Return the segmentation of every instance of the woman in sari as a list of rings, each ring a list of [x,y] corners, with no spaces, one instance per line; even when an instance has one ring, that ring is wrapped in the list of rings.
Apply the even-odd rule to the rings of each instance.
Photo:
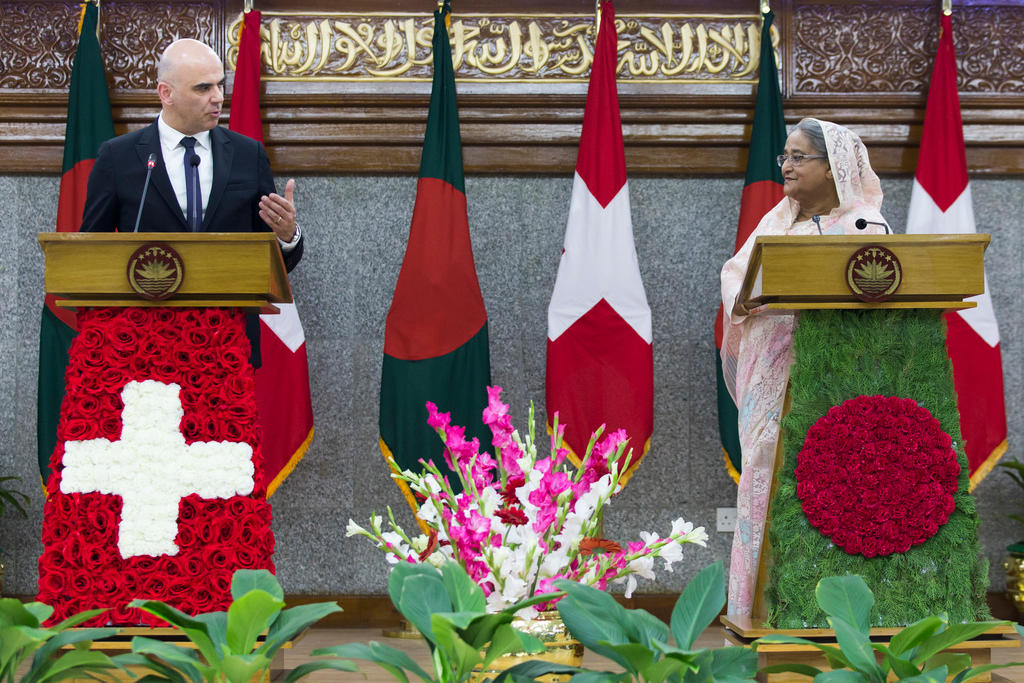
[[[755,239],[762,235],[836,235],[881,232],[884,228],[870,223],[885,223],[881,215],[882,192],[878,178],[869,164],[867,152],[859,136],[843,126],[815,119],[803,119],[792,131],[778,160],[782,170],[785,197],[765,215],[738,253],[724,265],[721,275],[723,308],[725,313],[722,352],[723,370],[728,388],[738,408],[738,427],[742,453],[742,471],[737,494],[737,521],[731,557],[727,613],[739,616],[752,614],[782,409],[792,356],[792,337],[797,318],[793,315],[748,315],[749,311],[737,299]],[[859,218],[870,222],[863,231],[854,226]]]

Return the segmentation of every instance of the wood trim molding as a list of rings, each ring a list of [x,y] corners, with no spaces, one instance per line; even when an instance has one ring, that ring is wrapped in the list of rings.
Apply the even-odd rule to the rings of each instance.
[[[812,115],[852,126],[862,135],[879,173],[906,174],[914,172],[938,24],[938,3],[919,0],[855,2],[851,0],[779,0],[773,3],[781,33],[782,83],[787,123]],[[284,174],[413,174],[418,169],[429,89],[427,82],[354,83],[311,81],[265,81],[263,103],[265,141],[275,171]],[[643,83],[621,81],[619,89],[628,172],[632,175],[734,175],[744,173],[753,107],[753,84]],[[523,82],[485,83],[463,78],[458,84],[464,162],[469,174],[570,173],[574,169],[586,87],[584,82],[541,84]],[[974,174],[1022,174],[1024,170],[1024,54],[1018,40],[1024,29],[1024,4],[1019,0],[974,3],[954,13],[954,32],[961,64],[961,104],[969,170]],[[0,0],[0,8],[15,26],[5,40],[21,39],[21,51],[51,49],[44,72],[4,54],[0,37],[0,173],[58,173],[61,164],[66,106],[66,82],[75,38],[38,25],[66,15],[74,2],[43,3]],[[226,53],[226,26],[234,21],[240,1],[186,2],[180,12],[157,0],[104,0],[106,52],[116,133],[123,133],[150,123],[159,109],[149,73],[156,45],[175,32],[193,30]],[[573,0],[529,1],[511,13],[553,5],[556,11],[583,11],[593,3]],[[680,0],[641,0],[638,11],[679,10]],[[381,5],[403,11],[421,11],[404,0],[380,0]],[[266,10],[299,6],[292,0],[268,0]],[[463,0],[464,11],[485,10],[489,5]],[[746,4],[728,1],[726,11],[745,12]],[[367,5],[350,0],[331,10]],[[307,0],[301,11],[317,9],[317,0]],[[145,27],[156,19],[168,26]]]

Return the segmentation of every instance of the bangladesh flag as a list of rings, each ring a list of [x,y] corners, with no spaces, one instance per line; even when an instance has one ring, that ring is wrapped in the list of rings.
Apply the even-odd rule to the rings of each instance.
[[[783,179],[775,157],[784,150],[786,135],[777,65],[769,31],[775,17],[772,11],[764,13],[760,42],[760,71],[744,189],[742,194],[739,220],[734,253],[740,249],[766,213],[783,198]],[[720,437],[727,467],[734,480],[738,483],[741,466],[741,452],[737,425],[738,419],[737,409],[725,385],[721,359],[721,349],[723,338],[723,312],[720,306],[715,323],[717,398]]]
[[[100,144],[114,135],[107,85],[98,39],[98,6],[90,1],[83,4],[79,24],[79,42],[73,63],[69,94],[66,129],[56,226],[58,232],[77,232],[80,228],[88,181]],[[68,360],[68,349],[77,332],[75,312],[56,306],[54,297],[47,295],[42,313],[40,331],[37,428],[38,459],[41,477],[44,483],[49,475],[49,461],[56,444],[56,430],[64,393],[64,375]]]
[[[419,460],[432,460],[444,471],[443,444],[427,423],[426,401],[433,401],[442,412],[450,412],[453,424],[466,426],[466,438],[479,437],[483,448],[490,445],[490,436],[482,422],[482,410],[487,404],[486,386],[490,383],[487,316],[476,274],[468,223],[454,75],[446,18],[450,12],[450,2],[446,0],[435,14],[433,45],[433,83],[415,203],[405,255],[386,322],[380,400],[379,430],[382,453],[393,469],[419,470]],[[408,488],[399,483],[414,510],[418,507]]]

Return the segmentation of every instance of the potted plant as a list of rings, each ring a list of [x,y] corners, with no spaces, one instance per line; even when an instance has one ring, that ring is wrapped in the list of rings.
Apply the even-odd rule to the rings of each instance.
[[[820,683],[828,681],[844,682],[884,683],[888,681],[965,683],[999,668],[1018,666],[1021,662],[972,666],[971,657],[965,653],[950,653],[949,649],[1008,622],[998,621],[951,623],[945,614],[929,616],[905,627],[891,639],[888,645],[870,640],[870,615],[874,602],[874,595],[861,576],[853,575],[823,578],[816,586],[815,597],[836,636],[836,645],[783,635],[769,635],[754,642],[755,649],[760,644],[782,643],[806,645],[822,652],[831,670],[826,672],[805,663],[784,663],[765,667],[760,670],[762,674],[789,672],[803,675]],[[1024,630],[1015,625],[1018,632],[1024,635]]]
[[[405,532],[388,508],[389,530],[383,528],[383,517],[373,514],[368,529],[350,520],[347,535],[364,535],[385,552],[391,563],[430,563],[436,566],[453,561],[461,565],[483,590],[488,609],[495,613],[532,596],[553,591],[556,580],[567,579],[605,590],[611,583],[623,583],[628,598],[636,586],[637,576],[654,579],[655,559],[661,557],[667,570],[682,557],[683,544],[705,545],[708,537],[704,529],[677,518],[666,535],[642,531],[639,540],[623,545],[601,537],[602,515],[612,496],[620,490],[620,464],[633,455],[625,452],[629,441],[623,429],[604,435],[603,428],[595,431],[577,469],[572,466],[562,442],[563,429],[555,416],[550,455],[538,455],[531,405],[529,431],[524,439],[512,426],[507,405],[500,401],[501,387],[488,387],[489,403],[482,416],[493,434],[494,455],[480,451],[477,440],[466,441],[463,428],[450,424],[450,416],[428,402],[429,423],[445,443],[444,457],[461,482],[463,490],[457,494],[434,462],[423,462],[423,471],[395,473],[422,499],[417,516],[431,533],[414,536]],[[538,604],[535,612],[553,605]]]
[[[1020,615],[1024,615],[1024,539],[1007,546],[1008,557],[1004,562],[1004,568],[1006,572],[1006,589],[1007,597],[1012,601]],[[998,464],[1016,484],[1024,495],[1024,463],[1017,460],[1011,460]],[[1024,516],[1017,514],[1009,514],[1009,518],[1024,525]],[[1019,507],[1024,508],[1024,497],[1016,503]]]
[[[490,610],[482,590],[459,564],[448,562],[437,568],[427,564],[403,563],[396,565],[389,577],[388,590],[394,606],[416,628],[428,645],[431,656],[430,672],[426,671],[402,650],[374,641],[367,644],[353,643],[314,650],[311,655],[360,659],[373,662],[404,683],[415,677],[430,683],[457,683],[484,678],[480,671],[487,671],[501,656],[515,652],[541,653],[545,645],[535,637],[514,628],[513,621],[517,611],[554,598],[559,594],[541,594],[511,605],[496,613]],[[319,660],[313,660],[309,665],[316,666]]]
[[[4,476],[0,478],[0,517],[3,517],[10,510],[20,513],[22,517],[27,518],[27,512],[25,507],[29,502],[29,498],[23,493],[9,486],[8,482],[21,482],[20,478],[13,476]],[[0,596],[2,593],[3,576],[6,568],[4,561],[3,550],[0,546]]]

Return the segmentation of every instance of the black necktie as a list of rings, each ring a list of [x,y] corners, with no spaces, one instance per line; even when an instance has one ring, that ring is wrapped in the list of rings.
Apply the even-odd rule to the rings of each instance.
[[[196,140],[193,136],[182,137],[181,144],[186,149],[183,160],[185,176],[187,201],[186,219],[191,231],[198,232],[202,223],[202,197],[198,169],[200,159],[195,150]]]

